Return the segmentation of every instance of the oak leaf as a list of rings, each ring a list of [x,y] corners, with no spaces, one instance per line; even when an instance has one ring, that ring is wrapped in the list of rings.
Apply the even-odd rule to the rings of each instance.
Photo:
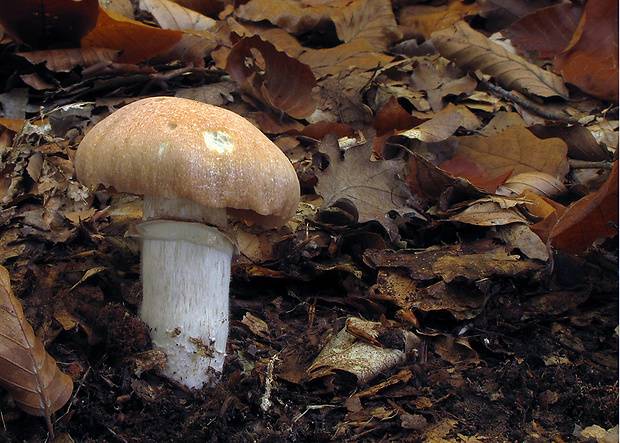
[[[33,330],[26,318],[18,299],[13,295],[10,285],[10,277],[6,268],[0,266],[0,343],[0,384],[7,389],[21,409],[30,414],[45,417],[51,433],[50,416],[64,405],[70,398],[73,387],[71,378],[67,375],[60,371],[53,357],[47,353],[42,343],[36,338]]]
[[[561,77],[530,63],[520,56],[512,53],[471,28],[464,21],[456,22],[452,27],[433,33],[433,43],[442,56],[455,62],[459,67],[469,70],[478,70],[495,78],[497,82],[505,88],[511,90],[515,90],[527,95],[533,95],[543,97],[551,97],[558,96],[568,98],[568,91]]]
[[[395,224],[388,216],[388,212],[406,207],[406,201],[412,197],[405,184],[397,175],[403,170],[404,164],[402,160],[387,160],[371,161],[373,150],[372,140],[360,146],[350,148],[344,152],[340,150],[336,136],[328,135],[320,145],[319,150],[329,160],[329,166],[322,171],[317,168],[315,172],[318,180],[315,190],[323,199],[322,211],[329,208],[338,202],[344,200],[354,205],[358,213],[358,222],[362,223],[375,220],[382,224],[394,239],[397,232]]]

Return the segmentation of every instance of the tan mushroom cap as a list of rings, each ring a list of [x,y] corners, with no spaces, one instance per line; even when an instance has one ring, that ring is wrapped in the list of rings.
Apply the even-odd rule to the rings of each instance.
[[[228,110],[192,100],[172,97],[154,97],[136,101],[123,107],[98,123],[86,134],[77,151],[75,163],[78,180],[94,189],[99,183],[125,193],[187,199],[205,207],[226,208],[229,212],[268,227],[280,226],[294,215],[299,202],[300,190],[296,172],[283,152],[250,122]]]

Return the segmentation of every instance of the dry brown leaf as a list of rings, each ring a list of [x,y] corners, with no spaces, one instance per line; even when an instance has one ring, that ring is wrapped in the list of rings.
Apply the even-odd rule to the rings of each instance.
[[[472,3],[466,2],[459,0],[450,0],[448,4],[440,5],[416,5],[406,6],[399,10],[398,15],[399,23],[403,26],[411,28],[420,33],[426,40],[430,39],[433,32],[442,30],[467,17],[477,15],[480,11],[476,2]]]
[[[375,69],[392,61],[393,57],[377,52],[369,41],[364,39],[359,39],[351,42],[342,44],[333,48],[317,49],[313,50],[309,49],[299,55],[299,60],[304,63],[310,66],[318,78],[325,77],[329,75],[336,76],[340,75],[343,71],[352,73],[356,71],[367,71]]]
[[[462,105],[450,105],[433,116],[428,120],[417,126],[400,134],[407,137],[429,143],[436,143],[447,139],[451,136],[461,127],[470,130],[474,130],[479,128],[481,124],[479,118],[472,113],[468,108]]]
[[[497,82],[505,88],[511,90],[513,89],[527,95],[534,95],[542,97],[551,97],[558,96],[568,98],[568,92],[562,78],[531,63],[519,56],[511,53],[501,46],[491,41],[482,34],[474,30],[461,20],[451,27],[433,34],[433,43],[442,56],[454,61],[459,67],[469,70],[478,70],[495,78]]]
[[[336,28],[339,39],[345,42],[350,42],[357,39],[364,39],[368,40],[376,51],[385,51],[391,43],[401,38],[402,34],[399,30],[392,10],[392,6],[389,0],[359,0],[351,3],[346,7],[338,8],[334,10],[331,16]]]
[[[619,41],[618,32],[618,23],[619,5],[618,0],[590,0],[586,5],[585,10],[578,27],[568,48],[556,57],[554,63],[555,68],[562,73],[566,81],[578,86],[585,92],[606,100],[618,102],[619,86],[618,48]]]
[[[189,30],[206,31],[210,30],[216,25],[216,21],[199,13],[168,0],[140,0],[139,8],[148,12],[153,16],[161,28],[165,29],[180,30]]]
[[[406,360],[407,354],[420,344],[420,339],[412,332],[401,329],[391,331],[394,335],[398,335],[402,344],[402,349],[397,349],[379,346],[374,343],[379,335],[380,330],[385,327],[381,323],[364,320],[357,318],[348,318],[345,327],[335,335],[323,349],[308,369],[309,376],[313,379],[331,374],[336,370],[346,371],[357,376],[360,383],[366,383],[381,373]],[[360,336],[371,338],[370,340],[360,339]]]
[[[479,135],[458,137],[459,145],[457,149],[456,156],[468,158],[482,167],[490,177],[497,177],[513,170],[513,175],[525,172],[545,172],[563,181],[569,169],[567,157],[567,145],[561,140],[556,138],[544,140],[539,139],[526,129],[522,127],[510,127],[502,133],[488,137],[484,137]]]
[[[544,139],[557,137],[565,141],[568,147],[568,155],[570,158],[588,161],[600,161],[611,160],[611,156],[610,152],[602,148],[597,142],[590,130],[581,125],[577,124],[570,126],[556,126],[538,125],[530,126],[528,129],[539,138]]]
[[[317,169],[315,172],[318,179],[318,183],[315,188],[316,192],[324,198],[322,210],[329,208],[338,202],[344,200],[354,205],[358,213],[358,222],[362,223],[375,220],[382,224],[393,237],[397,234],[397,229],[393,221],[387,215],[389,211],[403,208],[411,197],[405,183],[396,176],[403,170],[404,164],[401,160],[393,160],[371,161],[373,150],[373,141],[351,148],[342,153],[335,136],[331,135],[324,139],[319,147],[319,151],[326,156],[330,165],[323,171]]]
[[[85,68],[101,63],[111,64],[119,58],[120,51],[111,49],[101,48],[73,48],[69,49],[59,49],[19,53],[14,54],[23,57],[33,64],[45,63],[47,69],[58,72],[68,72],[78,66]]]
[[[569,192],[562,182],[555,177],[547,173],[541,172],[527,172],[511,176],[506,180],[497,193],[501,195],[517,195],[522,194],[527,188],[535,194],[546,197],[551,198],[559,197]]]
[[[180,31],[156,28],[111,12],[101,9],[96,27],[86,36],[81,41],[82,47],[91,48],[109,48],[123,52],[118,61],[122,63],[136,63],[145,61],[170,49],[180,40],[184,33]]]
[[[568,3],[560,3],[540,9],[518,20],[501,33],[511,40],[511,44],[526,54],[530,57],[541,59],[551,59],[567,47],[571,40],[585,8],[581,4]]]
[[[0,384],[9,391],[17,404],[27,413],[45,417],[51,432],[50,416],[67,402],[71,396],[73,387],[71,378],[60,371],[54,359],[46,351],[41,342],[35,337],[34,332],[27,320],[18,299],[13,295],[10,284],[10,277],[6,268],[0,266],[0,326]]]
[[[301,2],[291,2],[287,0],[252,0],[240,6],[235,10],[235,16],[244,20],[258,22],[266,19],[274,25],[287,31],[293,34],[299,34],[321,26],[325,24],[330,20],[330,16],[335,10],[331,7],[312,7]]]
[[[275,110],[284,112],[294,118],[305,118],[311,115],[316,109],[316,103],[312,95],[312,90],[316,85],[316,80],[310,68],[303,63],[278,50],[270,43],[263,40],[258,36],[240,38],[234,45],[227,59],[226,70],[245,92],[259,100],[266,105]]]
[[[527,223],[528,221],[515,207],[511,206],[506,207],[505,203],[517,205],[517,201],[501,202],[499,196],[493,196],[470,203],[466,209],[451,217],[447,220],[454,222],[458,222],[478,226],[501,226],[513,223]]]
[[[579,253],[584,251],[591,246],[594,241],[600,237],[609,237],[619,234],[617,229],[619,209],[618,190],[618,161],[616,161],[612,171],[604,185],[595,193],[582,198],[568,207],[559,218],[550,235],[553,246],[572,252]]]

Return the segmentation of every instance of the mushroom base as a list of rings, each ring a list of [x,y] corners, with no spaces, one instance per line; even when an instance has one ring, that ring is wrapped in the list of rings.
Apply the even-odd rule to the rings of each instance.
[[[142,257],[143,298],[140,315],[142,319],[151,329],[151,337],[154,348],[165,352],[168,358],[165,375],[191,388],[201,388],[204,383],[211,385],[217,381],[217,374],[222,371],[225,357],[228,328],[230,270],[234,247],[228,238],[217,229],[198,223],[161,220],[144,222],[136,227],[143,240]]]

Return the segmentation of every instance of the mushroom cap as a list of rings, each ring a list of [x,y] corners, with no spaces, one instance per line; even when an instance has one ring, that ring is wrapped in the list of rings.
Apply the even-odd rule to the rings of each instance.
[[[281,226],[294,215],[300,199],[299,181],[291,163],[283,152],[250,122],[231,111],[204,103],[177,97],[153,97],[136,101],[123,107],[98,123],[86,134],[78,148],[75,160],[77,177],[85,185],[93,188],[100,184],[127,193],[143,195],[150,194],[172,199],[186,199],[205,207],[226,208],[230,214],[268,227]]]

